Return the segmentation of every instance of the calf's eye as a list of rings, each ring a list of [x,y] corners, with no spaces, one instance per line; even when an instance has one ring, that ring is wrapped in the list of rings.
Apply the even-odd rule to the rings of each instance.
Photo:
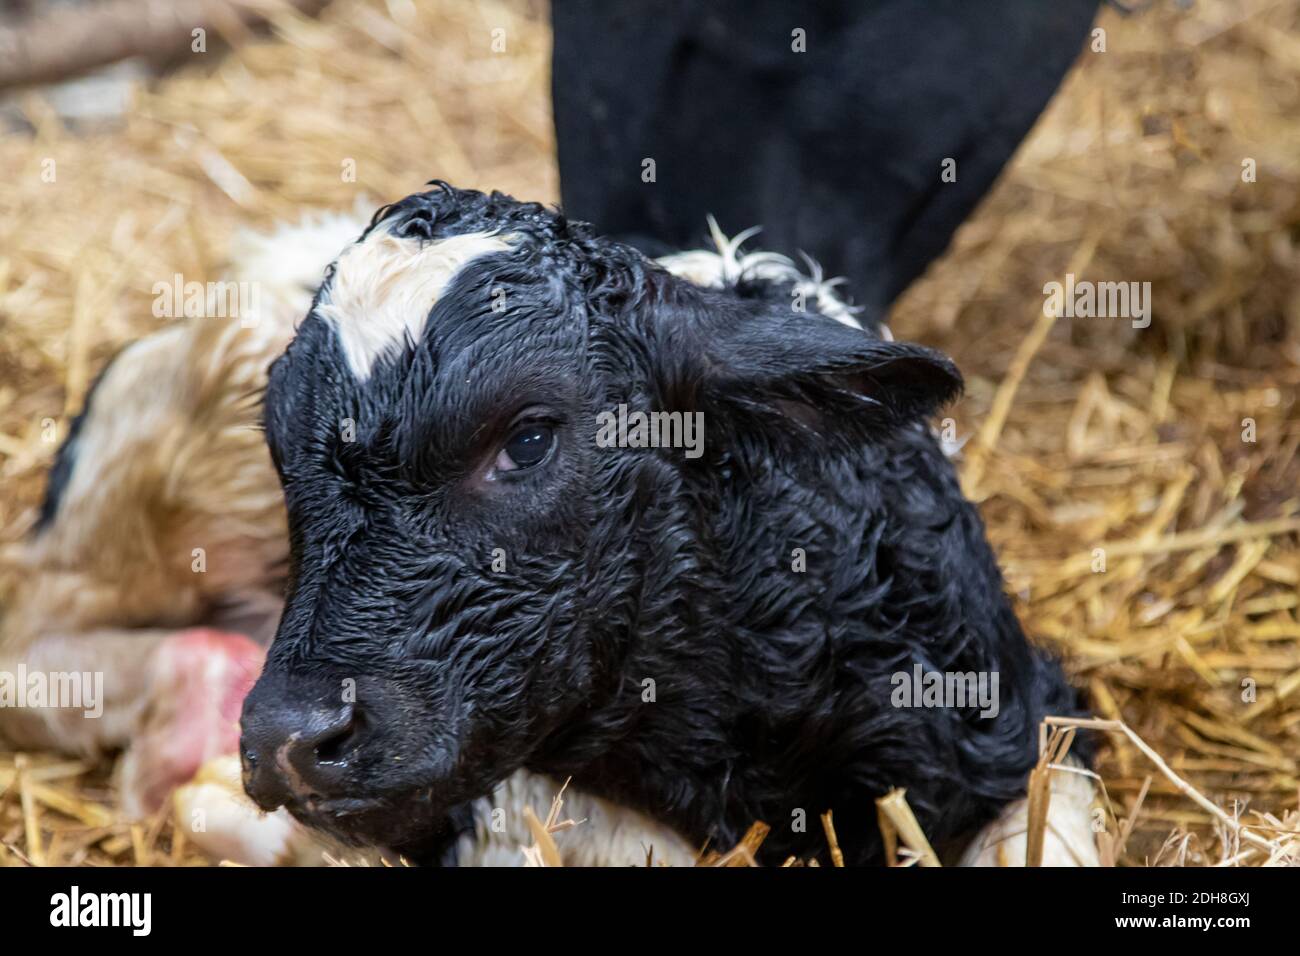
[[[523,470],[539,464],[546,458],[554,443],[554,431],[549,425],[535,424],[522,427],[514,433],[501,449],[494,463],[494,471],[498,473]]]

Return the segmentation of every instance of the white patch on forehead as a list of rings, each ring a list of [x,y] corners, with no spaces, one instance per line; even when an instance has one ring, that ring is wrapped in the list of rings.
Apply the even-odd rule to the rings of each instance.
[[[818,312],[850,327],[863,328],[854,315],[860,310],[850,306],[836,294],[835,289],[844,280],[824,278],[820,265],[805,256],[810,271],[806,275],[787,257],[776,253],[759,251],[741,254],[740,246],[759,231],[756,226],[729,239],[710,215],[708,224],[716,250],[693,250],[667,255],[656,259],[657,263],[671,273],[698,286],[721,289],[733,286],[743,277],[793,284],[794,288],[814,304]],[[882,338],[893,339],[888,329],[883,324],[880,328]]]
[[[467,233],[429,242],[414,238],[395,237],[381,223],[365,240],[346,249],[337,261],[334,276],[317,308],[318,314],[333,324],[350,367],[359,381],[366,381],[377,358],[400,347],[406,338],[419,341],[429,312],[458,272],[468,263],[481,256],[510,249],[507,240],[489,232]]]

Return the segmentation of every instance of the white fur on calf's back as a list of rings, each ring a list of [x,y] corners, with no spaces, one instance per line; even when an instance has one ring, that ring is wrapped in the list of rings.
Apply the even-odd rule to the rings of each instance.
[[[280,223],[269,234],[241,229],[234,238],[230,255],[229,280],[254,284],[258,292],[250,314],[244,315],[241,323],[253,338],[267,341],[268,361],[282,350],[299,322],[305,317],[327,267],[361,235],[369,221],[368,202],[359,201],[352,213],[321,212],[309,215],[296,223]]]
[[[733,286],[743,278],[758,279],[789,284],[822,314],[850,327],[863,329],[855,315],[860,309],[848,305],[835,291],[842,279],[825,279],[819,264],[805,256],[810,272],[806,275],[787,257],[778,253],[759,251],[741,254],[740,247],[746,240],[759,232],[759,227],[752,227],[729,239],[721,230],[711,215],[707,222],[716,250],[690,250],[663,256],[654,261],[675,276],[702,287],[721,289]],[[881,337],[892,339],[887,327],[880,325]]]

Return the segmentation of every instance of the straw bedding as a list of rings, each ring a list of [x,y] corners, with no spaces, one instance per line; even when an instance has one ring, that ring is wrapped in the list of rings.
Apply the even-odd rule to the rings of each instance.
[[[967,491],[980,503],[1027,631],[1061,652],[1106,725],[1098,771],[1107,794],[1105,856],[1123,865],[1272,865],[1295,862],[1300,728],[1300,459],[1296,392],[1300,360],[1300,0],[1155,4],[1135,17],[1103,12],[1106,52],[1088,51],[1000,183],[942,259],[895,307],[894,332],[946,349],[966,372],[969,388],[946,427],[965,444],[960,463]],[[65,428],[99,365],[124,341],[155,329],[150,290],[159,279],[220,279],[222,252],[236,227],[405,195],[430,177],[552,201],[558,198],[547,87],[549,55],[545,8],[530,4],[349,0],[332,4],[318,21],[280,11],[270,36],[238,42],[232,52],[199,54],[163,79],[135,84],[121,119],[89,126],[64,123],[38,90],[16,96],[0,115],[19,118],[0,145],[0,459],[0,535],[10,543],[28,529],[55,446],[42,439],[49,418]],[[0,863],[207,863],[161,818],[132,825],[117,818],[107,769],[49,754],[0,754]],[[1043,285],[1069,274],[1096,281],[1150,281],[1154,321],[1143,330],[1121,319],[1052,318],[1044,312]],[[0,569],[0,588],[24,586]]]

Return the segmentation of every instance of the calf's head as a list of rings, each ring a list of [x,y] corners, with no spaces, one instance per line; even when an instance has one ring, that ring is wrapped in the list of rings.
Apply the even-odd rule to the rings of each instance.
[[[478,796],[561,740],[581,754],[574,728],[593,727],[592,748],[636,730],[621,703],[640,693],[639,674],[628,672],[641,647],[701,610],[690,589],[727,570],[706,567],[718,536],[763,516],[763,502],[747,502],[746,475],[763,468],[805,467],[816,482],[816,450],[826,442],[854,445],[894,429],[913,428],[958,390],[960,382],[949,361],[920,347],[882,341],[816,312],[787,282],[746,280],[726,289],[701,288],[539,205],[440,186],[379,211],[370,229],[338,259],[288,350],[271,368],[265,415],[267,437],[289,509],[292,563],[286,607],[262,677],[244,705],[242,749],[247,790],[266,809],[285,804],[301,819],[351,841],[417,848],[440,827],[449,809]],[[636,447],[647,434],[633,429],[609,441],[618,409],[703,415],[703,448]]]

